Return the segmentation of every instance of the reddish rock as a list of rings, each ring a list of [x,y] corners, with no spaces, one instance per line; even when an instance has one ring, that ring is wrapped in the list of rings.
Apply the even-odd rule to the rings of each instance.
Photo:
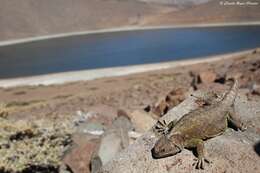
[[[98,141],[96,140],[87,139],[85,135],[84,138],[81,134],[80,136],[75,137],[74,142],[75,140],[75,143],[70,152],[65,155],[63,162],[69,166],[73,172],[74,173],[90,173],[90,162],[92,154],[96,149],[98,144]]]
[[[155,104],[152,110],[153,113],[158,116],[162,116],[166,113],[168,109],[168,105],[165,98],[161,99],[157,102]]]
[[[163,116],[165,114],[171,109],[175,106],[177,105],[185,99],[185,93],[183,89],[177,88],[179,89],[175,89],[169,92],[165,97],[161,99],[152,107],[152,111],[155,115],[159,116]]]

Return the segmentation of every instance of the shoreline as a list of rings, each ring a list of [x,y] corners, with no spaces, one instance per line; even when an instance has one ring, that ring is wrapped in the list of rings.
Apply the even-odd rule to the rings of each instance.
[[[73,32],[64,33],[47,35],[32,37],[23,38],[19,39],[13,39],[4,41],[0,41],[0,47],[18,44],[22,43],[26,43],[44,40],[46,40],[58,38],[62,38],[76,36],[94,34],[108,33],[119,32],[129,31],[150,30],[166,29],[183,28],[189,28],[210,27],[216,27],[237,26],[256,26],[260,25],[260,21],[255,21],[253,22],[240,22],[220,23],[215,23],[209,24],[211,23],[205,24],[189,24],[175,25],[155,26],[131,26],[112,28],[107,29],[89,30],[85,31]]]
[[[200,57],[193,59],[182,60],[151,64],[137,65],[120,67],[104,68],[100,69],[84,70],[79,71],[65,72],[49,74],[34,76],[26,77],[22,77],[7,79],[0,79],[0,87],[5,88],[23,86],[51,85],[56,84],[61,84],[73,82],[93,80],[96,79],[110,77],[126,76],[127,75],[140,73],[159,70],[179,67],[184,66],[192,65],[200,63],[206,63],[223,60],[231,58],[237,58],[235,57],[246,55],[255,49],[250,49],[248,50],[242,51],[224,54],[204,57]]]

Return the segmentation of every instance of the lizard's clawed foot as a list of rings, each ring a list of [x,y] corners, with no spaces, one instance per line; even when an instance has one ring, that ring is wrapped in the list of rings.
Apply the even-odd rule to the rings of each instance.
[[[166,121],[164,120],[162,121],[158,120],[158,121],[154,128],[157,133],[162,134],[166,134],[168,130],[167,126],[168,128]]]
[[[154,129],[157,133],[165,135],[169,133],[172,129],[174,126],[176,122],[175,120],[170,122],[168,125],[167,122],[164,120],[160,121],[159,119],[157,123],[154,128]]]
[[[247,130],[247,126],[246,125],[242,123],[240,129],[239,130],[243,132],[243,131]]]
[[[196,169],[203,169],[206,167],[204,166],[206,161],[208,164],[212,163],[209,159],[205,158],[198,158],[200,159],[195,159],[195,163],[193,163],[193,167],[194,165]]]

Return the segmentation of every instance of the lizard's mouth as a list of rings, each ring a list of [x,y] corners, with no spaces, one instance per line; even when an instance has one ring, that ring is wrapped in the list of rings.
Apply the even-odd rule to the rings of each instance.
[[[152,148],[151,152],[152,156],[154,159],[158,159],[172,156],[180,152],[181,151],[175,152],[171,152],[159,151],[159,152],[154,149],[156,148]]]

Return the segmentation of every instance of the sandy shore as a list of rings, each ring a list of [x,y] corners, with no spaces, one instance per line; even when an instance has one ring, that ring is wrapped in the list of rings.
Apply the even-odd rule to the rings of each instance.
[[[37,41],[51,39],[65,37],[75,36],[92,34],[103,33],[119,32],[126,31],[145,30],[151,30],[177,28],[186,28],[205,27],[215,27],[234,26],[247,26],[260,25],[260,21],[256,21],[252,22],[240,22],[220,23],[216,23],[208,24],[210,23],[200,24],[190,24],[176,25],[156,26],[129,26],[117,28],[104,29],[96,30],[92,30],[77,32],[64,33],[58,34],[41,36],[35,37],[31,37],[20,39],[1,41],[0,42],[0,46],[4,46],[22,43],[32,42]]]
[[[87,70],[68,72],[59,73],[43,75],[29,77],[25,77],[0,80],[0,87],[5,87],[27,86],[44,85],[61,84],[69,82],[83,81],[96,79],[100,78],[109,77],[122,76],[132,74],[157,70],[172,68],[182,66],[186,66],[201,63],[218,61],[227,59],[248,54],[253,50],[247,50],[233,53],[226,54],[207,57],[203,57],[194,59],[175,61],[160,63],[140,65],[122,67],[106,68],[101,69]]]

